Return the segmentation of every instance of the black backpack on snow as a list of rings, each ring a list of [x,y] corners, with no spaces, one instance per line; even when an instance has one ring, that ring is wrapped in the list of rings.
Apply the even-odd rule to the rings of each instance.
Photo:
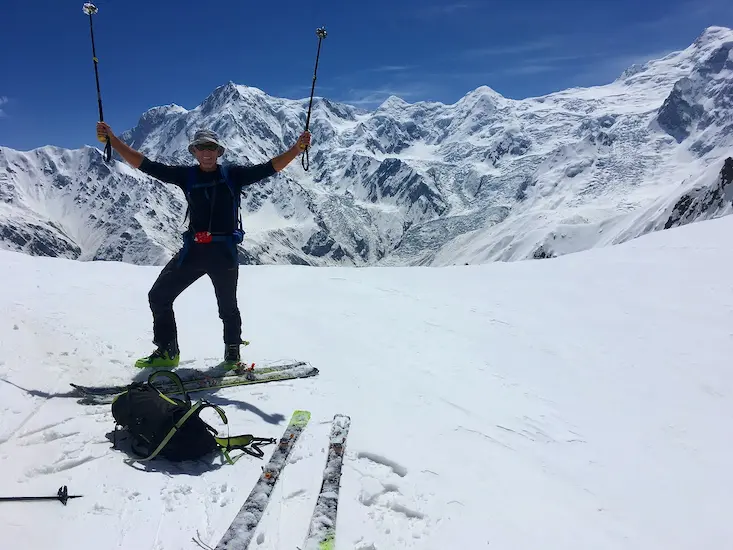
[[[159,455],[172,461],[197,460],[219,449],[230,464],[242,456],[231,459],[229,452],[235,448],[260,459],[264,455],[259,445],[274,443],[274,439],[255,437],[249,434],[231,437],[218,437],[218,432],[199,417],[202,410],[208,407],[215,409],[224,423],[229,424],[222,408],[202,400],[192,405],[179,377],[171,371],[157,371],[150,375],[147,382],[136,382],[127,387],[126,391],[115,397],[112,406],[112,413],[115,420],[115,446],[118,427],[122,426],[131,436],[131,451],[140,457],[139,461],[150,461]],[[156,376],[164,376],[170,379],[178,388],[185,401],[163,394],[151,384]]]

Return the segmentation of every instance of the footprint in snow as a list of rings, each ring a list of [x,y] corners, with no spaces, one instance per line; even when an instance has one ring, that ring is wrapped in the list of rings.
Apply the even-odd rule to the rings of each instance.
[[[356,547],[366,549],[395,547],[395,539],[399,538],[399,547],[406,548],[426,538],[429,534],[430,520],[427,514],[421,510],[417,503],[428,499],[417,489],[417,484],[408,479],[408,469],[397,462],[379,454],[366,451],[355,453],[356,460],[351,467],[361,475],[358,481],[360,488],[358,492],[358,502],[363,506],[369,522],[377,527],[377,533],[367,541],[363,539],[355,542]]]
[[[407,468],[381,455],[365,451],[357,453],[357,459],[364,459],[389,468],[396,474],[401,477],[405,477],[407,474]]]

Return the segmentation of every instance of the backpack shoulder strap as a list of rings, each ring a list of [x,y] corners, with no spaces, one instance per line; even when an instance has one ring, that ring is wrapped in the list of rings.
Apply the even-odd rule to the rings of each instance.
[[[185,192],[188,197],[192,190],[196,185],[198,181],[198,168],[194,165],[189,167],[188,166],[186,181],[186,187]]]
[[[153,385],[152,381],[159,376],[163,376],[167,378],[176,386],[178,393],[184,397],[188,406],[191,407],[191,401],[190,397],[185,390],[182,381],[178,375],[171,371],[164,370],[160,370],[152,373],[148,378],[148,385],[157,390],[162,396],[167,397]]]
[[[186,181],[184,191],[187,201],[187,206],[186,211],[184,215],[184,222],[188,218],[190,211],[190,202],[191,192],[197,182],[197,166],[191,166],[187,168],[186,177]]]
[[[232,196],[234,204],[234,217],[238,220],[238,225],[240,232],[243,228],[241,214],[241,193],[238,193],[234,184],[231,178],[231,176],[228,165],[222,164],[220,168],[222,176],[226,183]]]
[[[232,193],[233,195],[234,193],[234,186],[230,179],[230,175],[229,168],[227,165],[223,164],[220,165],[220,170],[223,178],[227,184],[227,185]]]
[[[136,459],[139,462],[146,462],[152,460],[158,455],[187,420],[194,415],[198,413],[203,406],[203,402],[199,401],[186,412],[176,423],[170,430],[157,447],[148,457]]]

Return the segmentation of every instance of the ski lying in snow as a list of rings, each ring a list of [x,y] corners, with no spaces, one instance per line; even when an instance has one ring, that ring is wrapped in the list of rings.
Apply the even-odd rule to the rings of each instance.
[[[310,412],[299,410],[294,412],[291,420],[270,459],[257,482],[232,522],[228,530],[224,534],[214,550],[246,550],[269,501],[270,496],[277,481],[286,465],[291,452],[301,434],[307,425],[311,416]]]
[[[188,393],[239,386],[312,377],[319,373],[318,369],[303,362],[249,370],[242,373],[231,371],[223,374],[209,375],[202,373],[187,373],[181,376],[184,390]],[[114,386],[98,386],[94,387],[71,384],[77,397],[82,398],[78,401],[83,404],[107,404],[112,402],[115,396],[127,390],[128,385]],[[165,394],[174,394],[178,392],[178,388],[171,382],[167,380],[154,381],[155,388]]]
[[[245,375],[252,375],[256,377],[262,375],[288,370],[307,365],[304,361],[279,365],[264,367],[253,369],[245,369],[241,372],[239,369],[220,372],[219,373],[199,371],[190,371],[178,374],[184,385],[188,382],[195,384],[203,380],[215,380]],[[72,383],[71,385],[81,394],[88,395],[112,395],[123,392],[127,389],[127,385],[103,386],[85,386]],[[164,392],[176,388],[175,384],[166,380],[160,382],[156,382],[155,387]]]
[[[335,546],[336,524],[340,482],[345,445],[350,427],[350,417],[342,414],[336,414],[333,420],[326,463],[323,474],[322,484],[310,523],[308,534],[301,550],[334,550]]]

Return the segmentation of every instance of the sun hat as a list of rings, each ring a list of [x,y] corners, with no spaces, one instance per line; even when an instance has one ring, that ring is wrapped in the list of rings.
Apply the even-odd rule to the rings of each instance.
[[[219,151],[220,155],[225,152],[225,148],[216,132],[208,129],[200,129],[195,132],[193,140],[189,143],[188,149],[190,153],[194,154],[194,149],[196,145],[207,143],[213,143],[219,146]]]

